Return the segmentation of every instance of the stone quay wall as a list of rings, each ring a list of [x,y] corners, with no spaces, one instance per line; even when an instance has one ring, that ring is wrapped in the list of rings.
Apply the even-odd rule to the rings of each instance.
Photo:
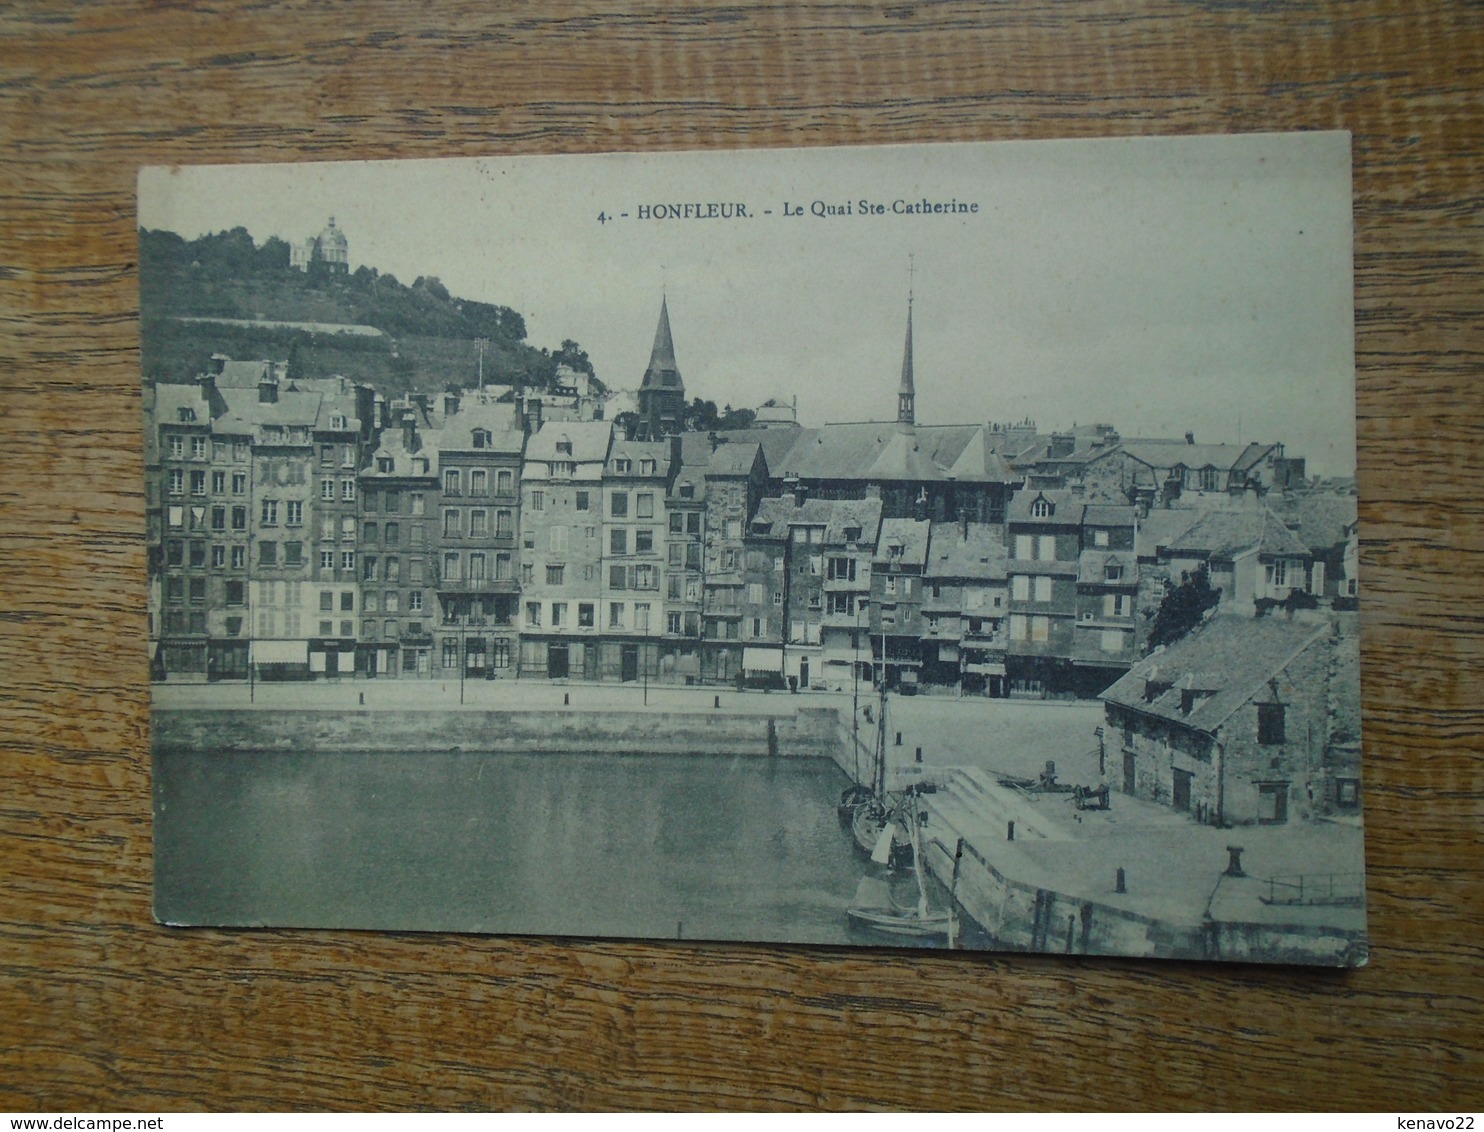
[[[300,749],[339,752],[478,751],[535,753],[710,754],[829,758],[842,765],[841,726],[836,709],[800,707],[772,713],[674,710],[579,712],[540,710],[457,711],[437,714],[415,710],[295,709],[276,711],[245,709],[196,709],[158,710],[151,717],[156,750],[213,750],[228,753]]]

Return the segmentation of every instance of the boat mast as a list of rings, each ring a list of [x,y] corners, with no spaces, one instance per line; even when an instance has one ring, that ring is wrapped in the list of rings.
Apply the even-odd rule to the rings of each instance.
[[[884,802],[887,791],[887,775],[886,771],[887,755],[887,690],[886,637],[884,615],[882,621],[881,646],[881,661],[879,677],[879,709],[877,755],[874,786],[877,797]]]
[[[853,641],[855,655],[853,669],[852,755],[854,768],[853,784],[858,790],[860,783],[859,748],[858,744],[859,716],[859,694],[860,616],[861,610],[859,596],[855,597],[855,617],[856,623]]]
[[[913,869],[919,891],[918,918],[925,921],[928,916],[928,895],[921,860],[921,841],[917,811],[918,800],[913,795],[909,800],[909,808],[908,819],[913,857]]]

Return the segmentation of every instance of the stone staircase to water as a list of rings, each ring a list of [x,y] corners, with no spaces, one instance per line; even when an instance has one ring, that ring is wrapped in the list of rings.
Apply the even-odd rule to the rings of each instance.
[[[1063,804],[1064,795],[1042,795],[1038,801],[1012,787],[1002,786],[992,772],[973,767],[959,767],[940,772],[943,781],[936,793],[924,795],[928,815],[928,836],[948,844],[961,835],[975,846],[1008,839],[1010,822],[1014,822],[1014,837],[1018,839],[1067,840],[1069,835],[1052,819],[1038,811],[1041,806]]]

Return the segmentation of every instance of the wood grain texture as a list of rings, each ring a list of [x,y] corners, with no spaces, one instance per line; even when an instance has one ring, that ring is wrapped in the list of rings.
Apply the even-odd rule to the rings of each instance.
[[[744,5],[555,3],[75,3],[48,1],[0,7],[0,564],[0,759],[0,1107],[45,1110],[306,1107],[1479,1108],[1484,1102],[1483,694],[1484,503],[1480,189],[1484,25],[1476,4],[1262,0]],[[171,931],[152,925],[134,179],[142,164],[1059,137],[1325,128],[1354,131],[1368,853],[1373,943],[1369,968],[1349,973],[1108,961],[352,933]]]

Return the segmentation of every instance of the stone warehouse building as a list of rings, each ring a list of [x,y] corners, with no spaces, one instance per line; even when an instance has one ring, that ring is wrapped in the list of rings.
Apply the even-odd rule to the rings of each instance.
[[[1259,618],[1220,615],[1189,636],[1141,661],[1104,693],[1109,778],[1126,794],[1166,804],[1210,825],[1273,824],[1356,812],[1360,808],[1358,635],[1355,614],[1286,617],[1278,614]]]

